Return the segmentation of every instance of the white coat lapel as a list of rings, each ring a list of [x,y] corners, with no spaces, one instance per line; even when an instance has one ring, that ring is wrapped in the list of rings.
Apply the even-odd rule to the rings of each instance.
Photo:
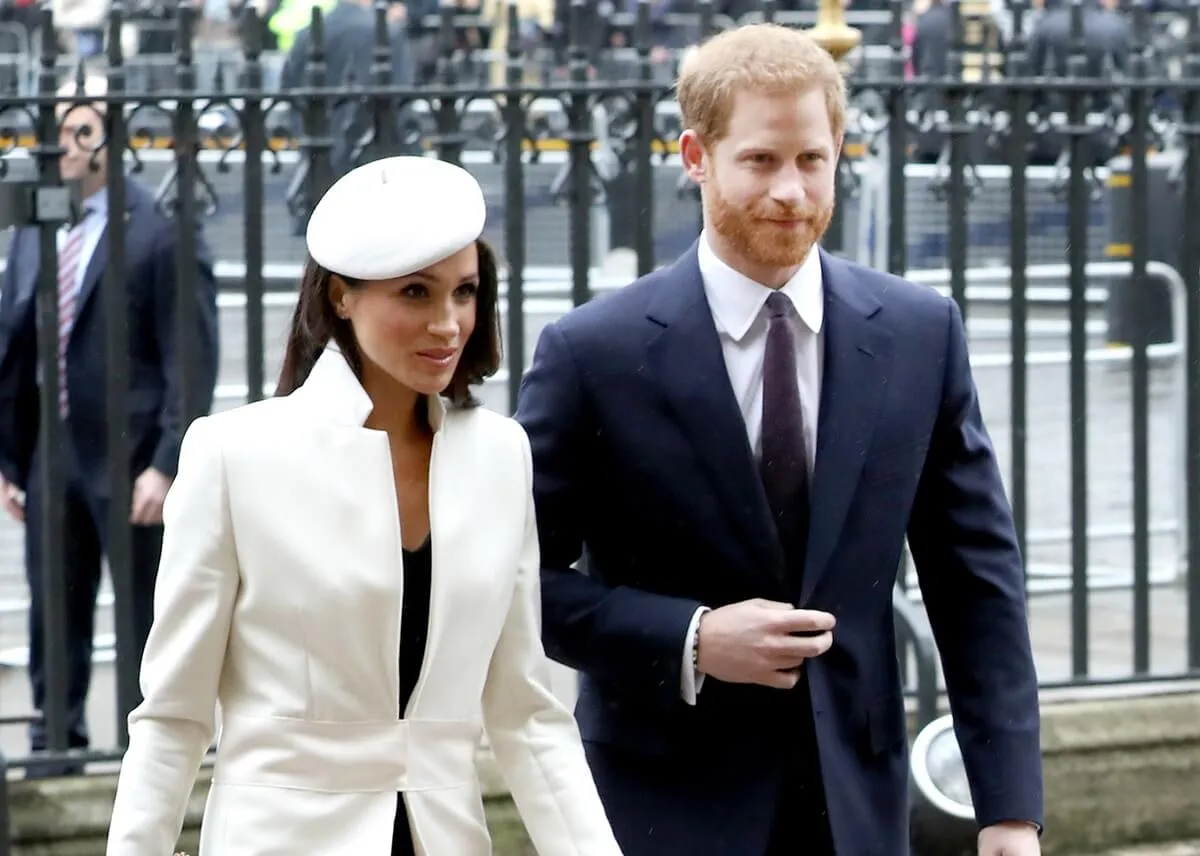
[[[317,422],[337,427],[341,450],[332,477],[346,482],[335,489],[354,490],[364,516],[383,514],[377,531],[388,531],[393,536],[379,542],[382,554],[373,557],[372,568],[363,572],[395,580],[395,603],[388,632],[380,634],[381,648],[372,655],[370,662],[386,664],[385,674],[391,674],[392,709],[398,707],[399,695],[397,660],[400,642],[400,614],[403,595],[403,584],[400,521],[389,446],[384,432],[364,427],[374,405],[356,375],[338,348],[331,344],[321,355],[304,384],[293,394]],[[431,464],[429,496],[433,567],[427,641],[420,677],[404,716],[412,718],[419,705],[429,668],[447,617],[445,588],[442,570],[454,561],[446,555],[463,531],[457,505],[442,483],[463,478],[445,469],[453,469],[454,452],[447,453],[447,432],[446,406],[438,396],[427,398],[429,420],[435,432]]]
[[[304,383],[297,392],[319,417],[342,424],[363,427],[372,410],[372,402],[348,363],[336,345],[331,343],[324,350]],[[429,396],[428,403],[430,423],[436,433],[443,427],[446,408],[439,396]]]

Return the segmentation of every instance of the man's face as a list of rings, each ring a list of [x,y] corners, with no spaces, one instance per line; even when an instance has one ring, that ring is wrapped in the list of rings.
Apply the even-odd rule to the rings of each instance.
[[[690,175],[703,186],[706,221],[720,246],[746,274],[767,285],[782,285],[824,234],[832,217],[835,194],[836,164],[842,141],[834,137],[823,91],[813,89],[803,93],[770,94],[746,91],[737,94],[725,138],[702,151],[695,164],[685,151],[684,159]]]
[[[97,151],[104,138],[103,118],[96,109],[86,104],[68,105],[59,109],[59,144],[65,150],[60,160],[60,173],[64,181],[76,181],[94,177],[103,177],[106,154],[102,151]],[[91,166],[94,160],[100,171],[93,170]]]

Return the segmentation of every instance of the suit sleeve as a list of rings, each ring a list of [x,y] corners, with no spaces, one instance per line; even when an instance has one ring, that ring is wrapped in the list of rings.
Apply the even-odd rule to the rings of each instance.
[[[956,304],[948,300],[948,331],[942,402],[911,518],[908,537],[929,619],[941,654],[950,704],[980,826],[1008,819],[1043,823],[1043,786],[1041,765],[1038,684],[1027,623],[1023,568],[1009,506],[991,441],[984,427],[969,363],[963,322]]]
[[[160,856],[174,852],[197,772],[214,734],[215,706],[239,580],[239,571],[233,539],[221,449],[208,419],[197,419],[185,435],[178,475],[168,493],[164,508],[164,538],[154,598],[154,620],[145,648],[139,679],[144,700],[129,716],[129,746],[123,758],[108,839],[106,856]]]
[[[491,660],[483,698],[485,725],[494,754],[537,852],[547,854],[574,854],[578,856],[621,856],[593,781],[573,714],[551,692],[549,665],[540,637],[539,550],[536,519],[530,486],[532,468],[528,443],[523,434],[521,440],[529,497],[525,517],[525,530],[516,583],[505,622]]]
[[[540,537],[546,647],[552,657],[565,665],[623,688],[641,690],[668,707],[681,704],[681,678],[692,619],[703,605],[698,601],[661,595],[626,586],[611,586],[572,567],[581,558],[594,452],[592,445],[600,430],[594,425],[573,355],[557,324],[545,328],[523,383],[517,417],[528,433],[533,455],[533,489]]]
[[[218,367],[218,324],[216,300],[217,290],[210,251],[201,231],[196,229],[196,268],[186,275],[194,277],[194,307],[188,314],[191,327],[191,354],[183,352],[176,306],[180,295],[192,287],[184,287],[177,267],[175,230],[172,226],[163,231],[154,251],[153,261],[155,322],[165,384],[164,404],[160,417],[160,438],[152,459],[152,466],[169,477],[174,477],[178,463],[180,439],[190,417],[208,414],[212,405]],[[183,365],[186,360],[190,370],[189,388],[185,390]],[[189,403],[185,406],[185,393]]]
[[[28,466],[23,441],[23,421],[28,415],[23,395],[24,387],[22,375],[23,361],[20,356],[21,349],[28,347],[28,338],[22,336],[16,316],[17,260],[23,234],[20,229],[14,232],[5,270],[0,281],[0,474],[11,484],[24,490]]]

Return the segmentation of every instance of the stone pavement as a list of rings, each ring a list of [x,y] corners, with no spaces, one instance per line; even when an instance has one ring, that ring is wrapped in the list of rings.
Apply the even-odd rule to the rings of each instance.
[[[1039,363],[1030,368],[1028,402],[1028,492],[1030,531],[1031,622],[1042,679],[1061,682],[1070,676],[1070,603],[1064,592],[1070,561],[1068,537],[1070,522],[1069,428],[1071,424],[1064,333],[1053,329],[1066,317],[1060,310],[1038,310],[1033,319],[1039,333],[1031,344]],[[1132,598],[1128,586],[1132,561],[1130,537],[1120,529],[1131,526],[1132,471],[1130,377],[1127,365],[1096,361],[1087,367],[1088,476],[1090,528],[1088,571],[1095,587],[1090,597],[1092,673],[1104,677],[1126,676],[1132,668]],[[1152,575],[1159,584],[1152,593],[1152,674],[1168,674],[1184,669],[1185,604],[1177,573],[1180,544],[1178,537],[1181,422],[1175,372],[1178,362],[1162,361],[1153,368],[1150,396],[1150,468]],[[982,406],[1007,477],[1011,461],[1010,389],[1004,314],[992,308],[969,312],[972,351]],[[0,658],[24,643],[22,531],[5,516],[0,521]],[[238,309],[223,309],[221,384],[244,384],[244,318]],[[268,309],[266,338],[269,379],[278,366],[290,305]],[[0,716],[20,711],[27,705],[23,680],[0,664]],[[564,302],[542,299],[527,314],[527,359],[541,327],[565,308]],[[94,717],[111,721],[111,699],[103,672],[97,678]],[[482,395],[489,407],[508,412],[503,380],[489,384]],[[0,727],[0,746],[10,751],[20,747],[18,729]],[[107,609],[102,609],[98,633],[112,631]],[[1103,343],[1093,337],[1091,347],[1103,354]],[[226,400],[217,404],[222,409],[236,402]]]

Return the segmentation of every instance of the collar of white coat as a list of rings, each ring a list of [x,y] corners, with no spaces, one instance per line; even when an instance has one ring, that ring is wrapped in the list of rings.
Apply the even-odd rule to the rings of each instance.
[[[313,404],[319,414],[338,422],[363,426],[373,409],[373,404],[359,379],[337,345],[331,342],[327,345],[315,364],[307,379],[297,391]],[[439,395],[426,396],[430,426],[436,432],[442,429],[446,415],[446,404]]]

